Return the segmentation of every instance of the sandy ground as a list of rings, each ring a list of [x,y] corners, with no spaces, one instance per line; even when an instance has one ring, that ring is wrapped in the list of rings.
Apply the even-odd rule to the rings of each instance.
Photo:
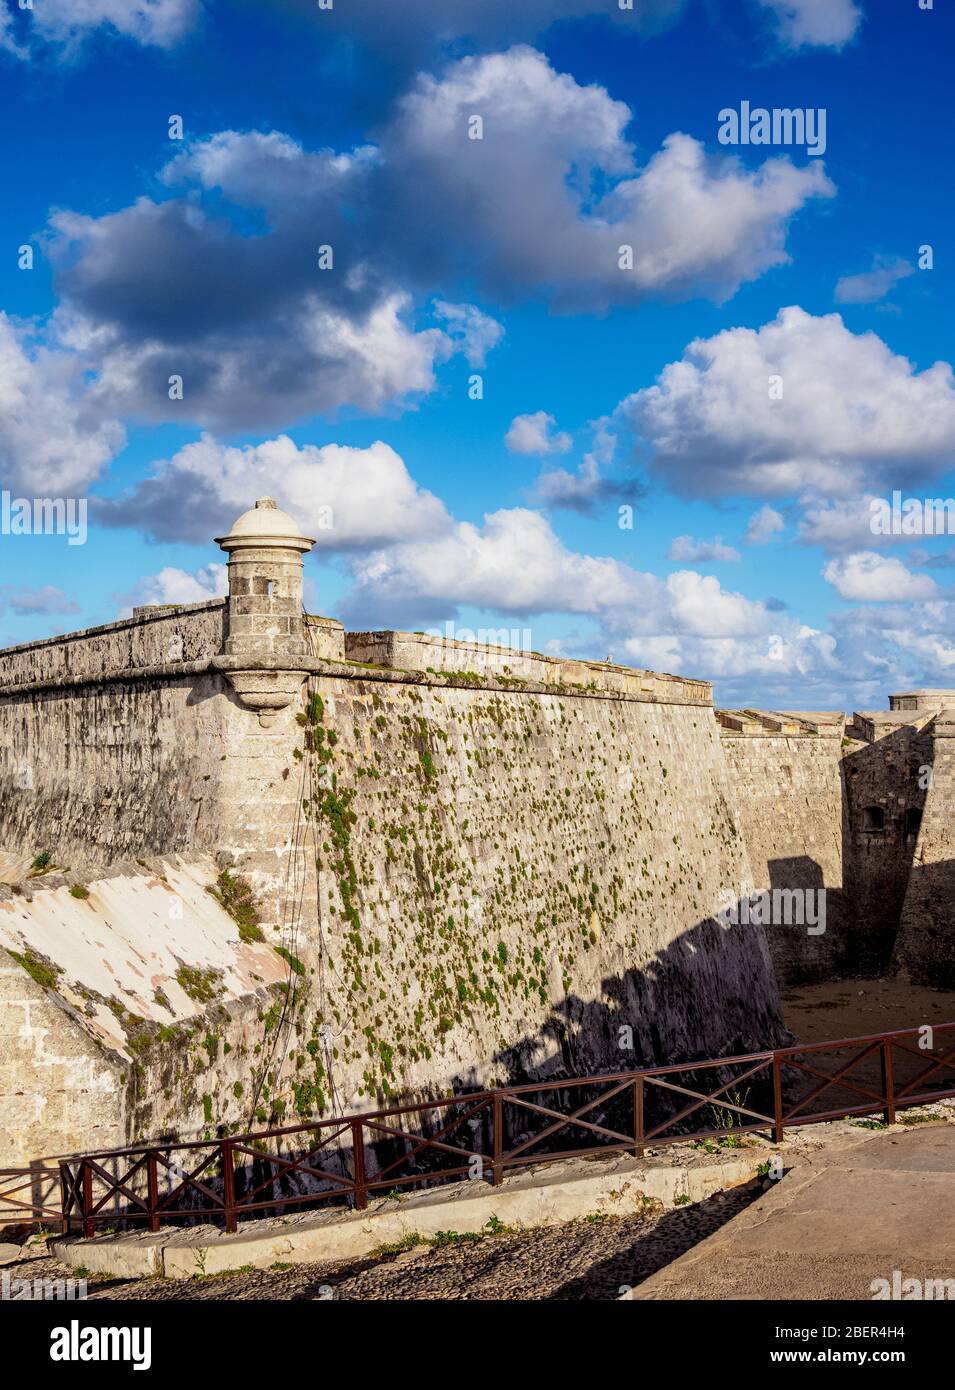
[[[807,1043],[849,1038],[922,1025],[955,1022],[955,992],[927,988],[884,979],[845,979],[791,989],[782,994],[785,1021],[798,1040]]]

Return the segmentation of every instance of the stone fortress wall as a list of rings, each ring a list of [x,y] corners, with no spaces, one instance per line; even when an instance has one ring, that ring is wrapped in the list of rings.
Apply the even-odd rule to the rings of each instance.
[[[759,925],[728,927],[714,916],[727,897],[779,874],[837,890],[849,882],[853,818],[844,775],[850,749],[840,716],[714,711],[708,683],[601,663],[569,661],[412,633],[347,633],[333,620],[302,617],[300,558],[311,542],[266,498],[219,541],[230,556],[230,597],[193,606],[139,611],[130,620],[0,653],[0,887],[0,1114],[20,1117],[0,1162],[162,1134],[188,1137],[334,1113],[462,1087],[752,1050],[784,1040],[776,985],[843,968],[866,924],[843,918],[828,938],[777,937]],[[230,874],[249,879],[260,920],[250,923]],[[886,806],[901,762],[882,775]]]

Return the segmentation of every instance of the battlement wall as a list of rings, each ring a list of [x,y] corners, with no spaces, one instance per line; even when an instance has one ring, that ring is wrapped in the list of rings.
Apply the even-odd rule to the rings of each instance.
[[[661,702],[710,705],[712,701],[712,683],[616,665],[557,657],[487,643],[456,640],[423,633],[378,631],[374,632],[348,632],[345,636],[345,653],[349,660],[403,670],[471,676],[493,676],[507,680],[525,680],[583,690],[605,690]]]
[[[929,688],[889,695],[889,706],[891,711],[908,711],[915,710],[936,712],[945,708],[955,708],[955,690],[948,688]]]
[[[0,695],[6,687],[37,682],[49,682],[96,678],[114,670],[152,667],[174,662],[204,660],[221,652],[225,636],[226,599],[214,599],[197,604],[140,608],[132,617],[106,625],[0,650]]]

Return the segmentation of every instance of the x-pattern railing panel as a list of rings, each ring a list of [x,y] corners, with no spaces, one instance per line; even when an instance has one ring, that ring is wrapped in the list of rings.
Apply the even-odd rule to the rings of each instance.
[[[921,1082],[945,1068],[955,1071],[955,1047],[941,1059],[937,1059],[913,1079],[904,1087],[896,1092],[897,1099],[907,1095]],[[925,1060],[925,1052],[920,1053],[900,1043],[896,1043],[905,1051],[917,1056],[921,1060]]]
[[[724,1093],[732,1087],[738,1086],[767,1068],[768,1062],[760,1061],[748,1070],[726,1082],[716,1090],[706,1094],[686,1088],[649,1074],[646,1079],[652,1085],[694,1098],[694,1103],[670,1118],[655,1129],[645,1134],[645,1139],[651,1139],[656,1137],[699,1110],[703,1106],[720,1098],[719,1108],[748,1116],[762,1122],[772,1124],[772,1117],[731,1102],[725,1099]]]
[[[27,1170],[20,1169],[0,1170],[0,1217],[7,1215],[7,1209],[30,1220],[46,1217],[58,1218],[61,1214],[62,1207],[47,1206],[44,1200],[38,1201],[34,1194],[38,1187],[60,1186],[60,1173],[55,1169],[44,1169],[35,1167]],[[19,1193],[30,1193],[30,1200],[21,1200]]]
[[[419,1135],[408,1131],[393,1129],[389,1131],[404,1140],[417,1141],[409,1153],[403,1154],[378,1172],[378,1181],[383,1181],[385,1177],[396,1169],[413,1160],[423,1150],[441,1146],[441,1141],[456,1128],[488,1108],[488,1101],[482,1100],[477,1104],[470,1106],[465,1113],[453,1118],[432,1136]],[[449,1152],[454,1151],[468,1158],[483,1157],[481,1153],[473,1150],[455,1149],[445,1146]],[[374,1128],[381,1130],[386,1127],[379,1122]]]
[[[316,1149],[305,1158],[296,1160],[279,1155],[264,1154],[260,1151],[236,1144],[233,1148],[233,1154],[242,1154],[252,1157],[255,1161],[278,1168],[280,1172],[274,1173],[255,1187],[245,1190],[236,1203],[237,1206],[249,1206],[257,1195],[273,1185],[278,1178],[287,1173],[294,1172],[308,1176],[312,1176],[334,1183],[338,1192],[350,1192],[354,1190],[355,1183],[341,1174],[328,1172],[311,1164],[307,1160],[320,1150]]]
[[[843,1079],[857,1066],[882,1047],[881,1037],[867,1046],[831,1076],[816,1071],[815,1075],[824,1077],[821,1083],[801,1098],[799,1102],[785,1112],[785,1119],[792,1119],[821,1094],[835,1086],[862,1094],[881,1103],[883,1094],[869,1091]],[[809,1067],[790,1058],[787,1064],[798,1070],[809,1071]]]
[[[448,1153],[458,1157],[469,1158],[475,1156],[475,1151],[448,1144],[438,1138],[428,1139],[420,1135],[409,1136],[420,1141],[415,1152],[420,1152],[423,1148]],[[380,1121],[366,1123],[365,1129],[372,1133],[381,1134],[403,1140],[408,1136],[405,1131],[393,1126],[388,1125]],[[407,1162],[409,1156],[405,1155],[400,1162]]]
[[[128,1184],[132,1177],[144,1168],[147,1156],[143,1155],[121,1178],[115,1177],[93,1160],[89,1160],[88,1167],[94,1180],[98,1179],[107,1189],[104,1195],[95,1204],[92,1209],[93,1215],[102,1210],[108,1202],[118,1194],[122,1194],[130,1201],[141,1207],[144,1211],[148,1210],[146,1201],[128,1188]]]
[[[559,1130],[568,1126],[573,1126],[601,1135],[628,1143],[633,1143],[633,1135],[624,1135],[606,1127],[583,1121],[579,1117],[629,1088],[633,1084],[628,1080],[591,1100],[569,1115],[530,1102],[515,1094],[504,1092],[502,1097],[506,1103],[556,1119],[556,1123],[545,1128],[505,1154],[504,1161],[511,1160]]]
[[[222,1196],[206,1184],[198,1181],[198,1175],[206,1170],[219,1156],[219,1150],[217,1145],[192,1172],[187,1174],[161,1151],[155,1151],[156,1161],[164,1166],[173,1176],[180,1179],[179,1185],[168,1192],[158,1203],[158,1209],[168,1211],[180,1194],[190,1188],[200,1192],[216,1206],[222,1207]]]

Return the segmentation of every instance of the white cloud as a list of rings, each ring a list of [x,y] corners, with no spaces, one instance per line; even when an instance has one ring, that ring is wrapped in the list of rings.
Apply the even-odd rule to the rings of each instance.
[[[804,505],[804,513],[798,528],[799,539],[807,544],[816,544],[831,552],[857,551],[862,547],[893,541],[898,538],[873,536],[871,525],[872,513],[871,508],[872,496],[865,494],[832,500],[807,499]]]
[[[748,545],[765,545],[777,534],[786,528],[783,516],[767,504],[765,504],[751,515],[744,538]]]
[[[614,653],[615,659],[654,669],[716,679],[751,703],[759,690],[790,691],[779,699],[809,707],[809,690],[824,689],[829,709],[836,703],[831,692],[848,681],[834,636],[777,611],[772,605],[723,588],[715,577],[683,568],[664,578],[638,571],[621,561],[573,552],[565,546],[539,513],[513,508],[486,515],[483,526],[457,522],[452,531],[433,542],[386,547],[353,565],[355,586],[339,607],[339,614],[359,625],[394,620],[413,627],[451,619],[462,605],[504,616],[557,612],[591,617],[595,629],[558,646],[573,655]],[[805,698],[794,702],[792,693],[797,687]]]
[[[542,410],[534,413],[515,416],[505,436],[505,445],[510,452],[522,455],[544,455],[567,452],[571,447],[573,438],[566,432],[553,433],[557,422],[553,416]]]
[[[360,160],[308,155],[286,137],[224,133],[171,162],[166,174],[199,179],[206,188],[216,179],[236,202],[268,207],[275,224],[272,235],[241,236],[221,213],[208,214],[191,199],[156,203],[144,198],[119,212],[96,218],[60,211],[50,219],[54,234],[50,247],[64,304],[56,319],[59,334],[98,369],[93,394],[137,419],[196,422],[217,429],[270,428],[349,405],[373,414],[435,389],[435,368],[458,351],[478,365],[504,332],[498,323],[472,305],[439,302],[435,310],[449,327],[414,330],[414,298],[376,268],[378,249],[346,229],[345,208],[334,203]],[[318,270],[315,224],[320,224],[338,259],[326,274]],[[170,400],[168,385],[171,376],[182,377],[184,398]]]
[[[861,709],[886,708],[886,693],[926,686],[952,685],[955,668],[955,602],[938,598],[925,602],[886,603],[874,611],[865,604],[833,615],[833,626],[848,681],[858,683],[859,691],[855,706]]]
[[[28,56],[27,48],[17,42],[13,21],[13,15],[5,7],[0,9],[0,50],[19,58],[24,58]]]
[[[922,673],[920,680],[940,679],[950,681],[955,670],[955,635],[944,636],[938,633],[915,632],[908,626],[886,629],[883,635],[906,653],[916,658]],[[951,614],[947,620],[951,628]]]
[[[689,570],[680,570],[667,577],[665,587],[669,602],[665,609],[679,632],[707,637],[734,637],[761,634],[767,630],[767,611],[763,604],[749,600],[740,594],[724,590],[714,576],[704,576]]]
[[[144,45],[168,48],[179,42],[194,26],[200,14],[200,0],[37,0],[28,12],[29,22],[20,32],[20,38],[60,45],[71,52],[89,35],[100,28]],[[25,45],[16,50],[18,57],[28,57],[29,49]],[[4,28],[4,19],[0,15],[0,34]]]
[[[164,567],[157,573],[141,580],[134,593],[118,597],[121,606],[119,617],[130,617],[134,606],[196,603],[226,595],[228,591],[227,565],[223,563],[211,563],[192,573],[170,566]]]
[[[911,263],[901,258],[889,259],[876,256],[869,271],[839,278],[835,288],[836,302],[848,304],[868,304],[883,299],[898,281],[914,274],[915,270]]]
[[[757,0],[761,5],[773,13],[780,41],[786,46],[793,49],[811,46],[842,48],[855,36],[862,18],[862,11],[854,0]]]
[[[789,307],[760,329],[734,328],[691,343],[680,360],[663,368],[656,385],[636,392],[621,403],[617,413],[653,451],[652,467],[684,495],[721,496],[732,493],[771,496],[812,492],[818,496],[851,496],[859,493],[861,480],[883,480],[887,488],[903,487],[949,466],[955,445],[955,379],[950,365],[941,361],[920,372],[873,333],[850,333],[837,313],[816,318],[797,307]]]
[[[500,325],[476,305],[437,300],[434,311],[444,326],[415,330],[421,299],[464,277],[507,299],[536,295],[558,306],[599,310],[652,295],[724,297],[784,260],[788,219],[810,199],[834,192],[818,161],[802,168],[776,157],[751,170],[733,156],[708,156],[699,141],[675,132],[639,170],[625,132],[632,112],[599,85],[582,86],[530,48],[452,62],[440,78],[422,76],[382,125],[380,143],[343,152],[310,152],[282,132],[219,132],[172,158],[160,177],[184,195],[157,202],[145,197],[117,212],[94,218],[63,210],[52,215],[49,249],[61,298],[57,329],[97,373],[92,395],[136,419],[195,423],[218,430],[279,428],[347,405],[373,414],[433,391],[436,367],[457,351],[478,367],[503,333]],[[468,140],[469,118],[483,112],[484,139]],[[252,211],[266,225],[253,236],[242,213]],[[182,377],[183,398],[169,400],[169,378]],[[333,251],[334,264],[318,267],[318,244]],[[620,246],[633,246],[633,267],[621,269]]]
[[[266,209],[275,226],[290,215],[320,206],[330,211],[338,200],[348,199],[381,159],[374,145],[361,145],[348,152],[336,152],[327,148],[308,152],[296,139],[280,131],[238,131],[227,129],[193,142],[173,157],[160,171],[159,179],[165,186],[218,190],[231,202],[238,206]],[[341,224],[337,217],[332,225],[337,232]]]
[[[208,434],[157,466],[153,476],[141,482],[131,495],[98,505],[96,516],[110,526],[136,526],[159,538],[202,543],[225,528],[260,495],[272,495],[324,549],[347,549],[430,537],[451,529],[452,521],[440,500],[414,482],[397,452],[379,441],[364,449],[333,444],[297,446],[287,435],[241,447],[227,446]]]
[[[640,170],[624,132],[632,116],[629,108],[598,85],[582,86],[533,49],[518,46],[506,52],[465,59],[449,67],[440,79],[422,75],[386,130],[374,174],[399,231],[407,265],[421,274],[468,265],[494,290],[508,293],[536,291],[559,303],[595,309],[636,302],[650,294],[729,296],[743,283],[788,260],[784,247],[787,220],[812,197],[831,196],[834,190],[818,162],[799,168],[785,158],[769,159],[753,171],[732,156],[709,157],[700,141],[674,132]],[[477,112],[484,120],[483,139],[468,139],[469,119]],[[417,189],[431,191],[431,215],[422,218]],[[633,247],[633,267],[621,269],[621,246]]]
[[[936,584],[928,575],[913,575],[899,559],[864,550],[831,560],[823,570],[823,577],[835,587],[841,597],[851,600],[867,602],[923,600],[933,598],[938,592]]]
[[[834,639],[741,594],[724,589],[714,577],[682,569],[663,579],[620,562],[568,550],[539,513],[513,508],[485,516],[483,527],[458,522],[451,533],[433,542],[385,548],[354,565],[355,587],[340,607],[346,618],[378,624],[384,614],[420,624],[451,617],[462,604],[508,616],[556,612],[591,616],[598,624],[590,645],[641,665],[708,677],[752,671],[781,676],[837,668]]]
[[[55,217],[53,223],[87,259],[82,261],[55,322],[62,339],[97,369],[89,398],[135,419],[194,422],[217,429],[268,428],[349,406],[374,414],[435,389],[435,367],[474,339],[462,331],[457,342],[439,329],[413,330],[410,296],[395,291],[361,304],[331,302],[312,289],[293,295],[262,282],[250,292],[256,308],[255,320],[245,324],[240,294],[225,289],[220,270],[212,269],[216,237],[188,264],[193,283],[169,300],[168,259],[179,236],[191,239],[190,222],[201,228],[205,219],[184,209],[182,222],[161,245],[151,286],[146,271],[138,278],[139,292],[151,301],[135,310],[130,296],[119,289],[130,262],[159,239],[171,205],[155,206],[144,201],[126,212],[98,220]],[[155,224],[120,234],[121,246],[107,245],[98,258],[97,240],[114,241],[107,224],[129,218]],[[245,250],[235,245],[229,275],[262,274],[245,264]],[[169,382],[174,376],[182,379],[183,399],[170,399]]]
[[[837,681],[844,689],[846,677],[836,652],[836,641],[831,635],[791,621],[780,629],[746,638],[697,636],[674,633],[659,636],[636,636],[625,640],[621,659],[628,659],[641,666],[719,682],[723,693],[716,698],[725,704],[754,703],[758,689],[765,689],[768,682],[780,683],[791,692],[797,688],[804,698],[818,680]]]
[[[724,544],[721,537],[717,537],[711,541],[698,540],[688,535],[681,535],[674,538],[669,549],[669,560],[680,563],[739,563],[742,557],[737,549]]]
[[[459,521],[447,535],[377,551],[356,565],[354,573],[366,607],[381,599],[389,604],[419,602],[430,611],[437,602],[450,608],[463,603],[514,613],[553,611],[592,613],[610,605],[635,602],[647,579],[615,560],[584,555],[566,550],[542,514],[525,508],[502,509],[486,516],[482,527]]]
[[[584,515],[593,515],[602,504],[624,502],[631,506],[637,504],[646,494],[646,486],[634,476],[607,476],[606,471],[613,464],[618,439],[607,417],[589,422],[593,441],[580,464],[573,470],[549,466],[540,473],[533,490],[534,499],[547,508],[572,510]]]
[[[616,491],[616,485],[610,485],[601,475],[599,461],[589,452],[575,471],[558,468],[548,468],[541,472],[535,484],[534,493],[536,499],[545,507],[570,509],[585,514],[590,513],[605,496],[611,495],[611,488]]]
[[[683,570],[671,574],[665,582],[658,581],[652,604],[638,613],[619,611],[602,616],[602,637],[627,659],[648,667],[722,682],[727,689],[736,688],[750,703],[755,697],[755,686],[768,681],[790,682],[843,676],[834,637],[775,611],[767,604],[724,589],[714,577]]]
[[[13,491],[23,490],[39,496],[72,495],[83,492],[124,445],[126,436],[120,423],[105,416],[105,410],[94,402],[84,380],[82,361],[70,352],[36,345],[29,333],[0,311],[0,485]]]
[[[488,353],[500,342],[504,334],[504,328],[499,322],[470,304],[454,304],[439,300],[435,304],[435,315],[447,324],[449,338],[459,346],[469,364],[474,367],[484,367]]]

